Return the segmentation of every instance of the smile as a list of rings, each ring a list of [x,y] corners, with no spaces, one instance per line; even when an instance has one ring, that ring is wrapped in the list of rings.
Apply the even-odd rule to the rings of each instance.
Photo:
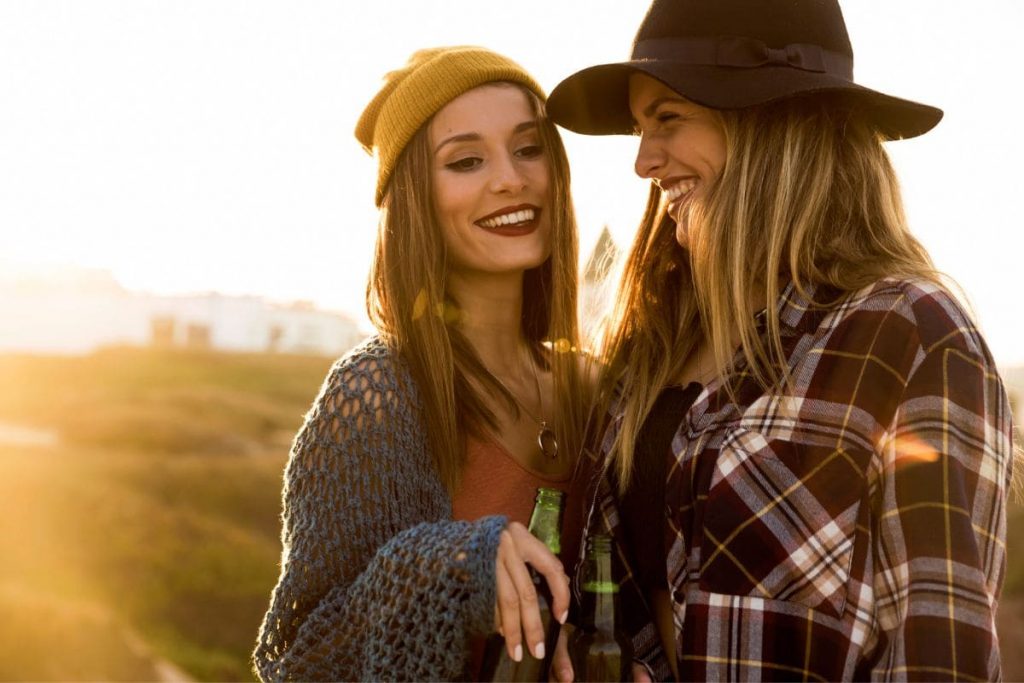
[[[492,233],[504,236],[520,236],[529,234],[536,230],[539,224],[540,208],[532,205],[520,205],[504,208],[476,221],[476,225]]]
[[[698,184],[698,179],[693,178],[679,181],[667,187],[662,188],[667,200],[670,204],[675,203],[691,193]]]
[[[537,212],[534,209],[530,208],[488,218],[476,222],[484,228],[492,228],[509,225],[514,225],[528,222],[534,220]]]

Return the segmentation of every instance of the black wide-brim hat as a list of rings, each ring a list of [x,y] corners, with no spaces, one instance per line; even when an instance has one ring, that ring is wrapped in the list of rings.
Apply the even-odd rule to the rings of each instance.
[[[547,103],[548,114],[557,124],[575,132],[594,135],[630,134],[634,126],[628,99],[630,74],[641,73],[653,77],[689,100],[712,109],[740,109],[796,97],[826,97],[870,123],[887,139],[911,138],[929,131],[943,118],[942,109],[887,95],[853,82],[853,53],[838,0],[654,0],[638,31],[629,61],[586,68],[566,78],[553,89]]]

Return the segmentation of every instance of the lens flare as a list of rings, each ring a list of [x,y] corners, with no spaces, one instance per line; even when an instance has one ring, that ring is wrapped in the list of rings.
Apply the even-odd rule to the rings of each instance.
[[[913,434],[896,436],[893,444],[896,466],[901,467],[921,463],[933,463],[939,460],[940,456],[939,452],[932,446],[919,437]]]

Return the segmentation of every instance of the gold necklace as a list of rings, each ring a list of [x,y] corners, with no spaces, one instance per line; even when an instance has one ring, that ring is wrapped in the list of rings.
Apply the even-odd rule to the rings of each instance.
[[[547,421],[542,418],[536,416],[526,408],[517,395],[495,374],[491,374],[513,399],[518,407],[539,426],[537,441],[538,446],[542,454],[550,460],[557,458],[559,447],[554,430],[549,427]],[[531,360],[530,364],[532,368],[538,400],[542,415],[544,411],[543,397],[537,373],[536,363]]]

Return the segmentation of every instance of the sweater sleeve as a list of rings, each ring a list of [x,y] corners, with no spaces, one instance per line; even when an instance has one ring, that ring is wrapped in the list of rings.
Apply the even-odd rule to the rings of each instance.
[[[458,678],[464,669],[467,635],[486,632],[493,622],[495,557],[505,519],[494,515],[473,522],[451,521],[449,497],[433,471],[410,380],[400,381],[396,364],[381,347],[371,345],[339,362],[331,372],[294,443],[285,475],[282,570],[263,623],[252,661],[261,680],[434,680]]]

